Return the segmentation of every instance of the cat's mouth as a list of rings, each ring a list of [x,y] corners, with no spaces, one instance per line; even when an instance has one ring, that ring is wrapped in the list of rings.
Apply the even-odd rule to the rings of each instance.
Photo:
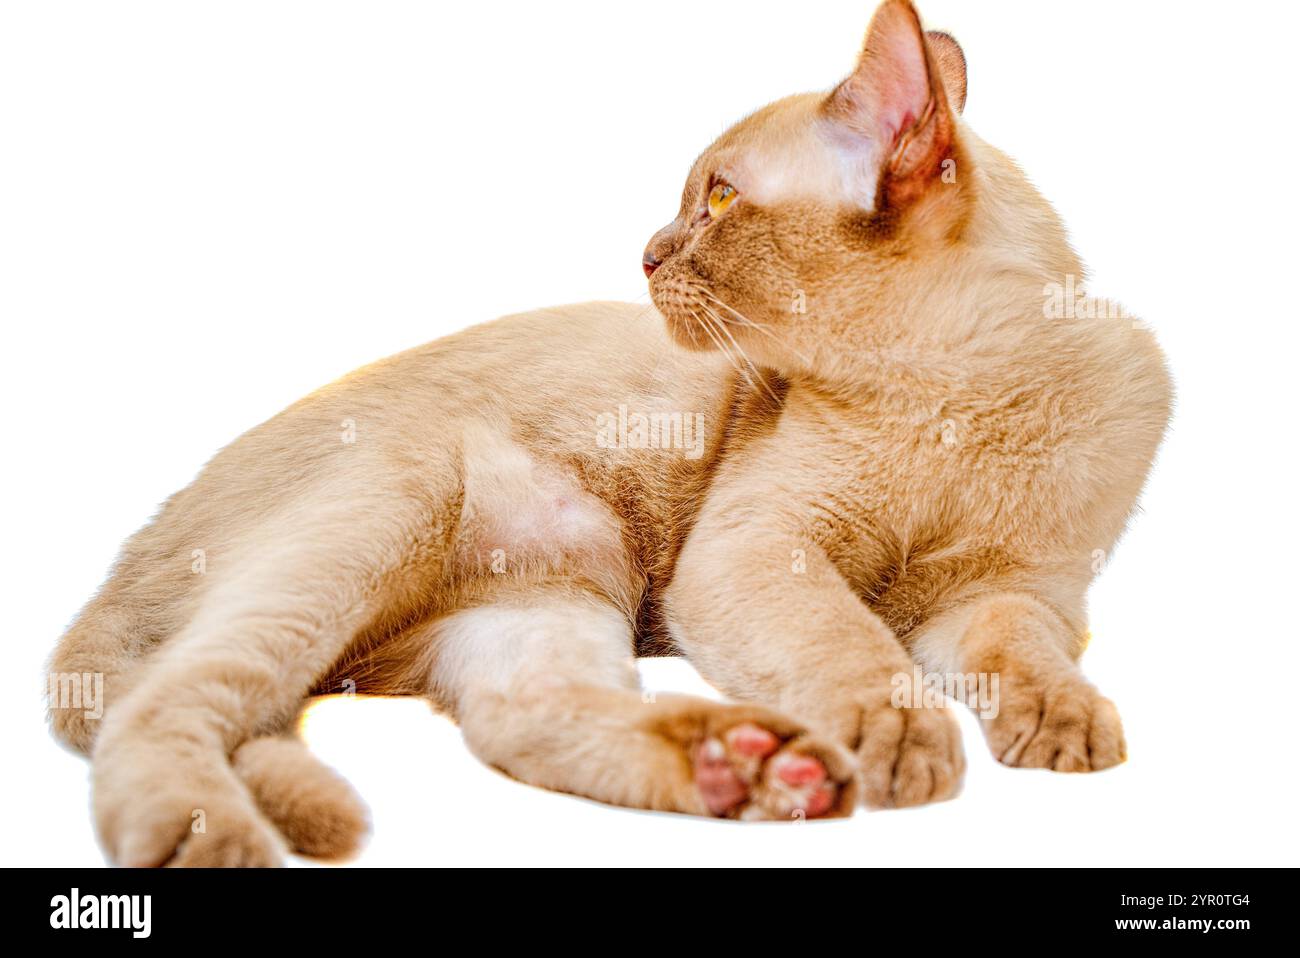
[[[699,282],[687,263],[683,263],[682,256],[688,233],[679,216],[652,236],[643,253],[642,267],[648,281],[651,298],[663,317],[670,335],[678,345],[693,351],[707,351],[719,348],[715,331],[710,325],[706,309],[708,292]]]
[[[664,318],[669,334],[677,344],[691,351],[720,351],[728,355],[745,354],[736,339],[742,328],[752,325],[718,295],[692,252],[691,230],[678,219],[661,229],[652,237],[643,254],[642,265],[647,277],[651,299]]]
[[[669,334],[678,345],[693,351],[725,350],[724,342],[730,335],[716,305],[709,304],[710,295],[705,288],[695,283],[665,278],[651,284],[651,299],[663,317]]]

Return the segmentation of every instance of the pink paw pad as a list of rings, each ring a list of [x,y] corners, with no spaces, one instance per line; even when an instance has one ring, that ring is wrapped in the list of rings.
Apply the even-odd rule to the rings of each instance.
[[[810,818],[820,817],[830,810],[835,800],[835,790],[830,784],[823,784],[809,796],[804,809],[805,815]]]
[[[748,798],[748,787],[735,772],[729,760],[726,748],[718,739],[710,739],[700,744],[694,757],[694,767],[696,784],[710,812],[715,815],[722,815]]]
[[[768,730],[751,723],[743,723],[730,730],[726,736],[728,746],[735,752],[748,757],[765,757],[775,752],[779,745],[779,739]]]
[[[822,760],[810,755],[782,749],[782,741],[775,733],[753,722],[742,722],[719,736],[706,739],[697,746],[692,754],[695,784],[710,814],[752,820],[783,820],[821,817],[831,811],[839,793],[839,786],[830,780],[830,773]]]
[[[798,787],[822,784],[827,776],[826,769],[820,761],[810,756],[802,755],[786,755],[774,761],[776,775],[787,785]]]

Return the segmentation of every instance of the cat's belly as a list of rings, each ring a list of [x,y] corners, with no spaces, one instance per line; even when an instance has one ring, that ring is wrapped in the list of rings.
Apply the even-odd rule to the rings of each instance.
[[[634,603],[639,588],[625,543],[622,519],[604,501],[583,487],[575,473],[529,450],[503,434],[485,428],[467,431],[464,441],[464,500],[455,558],[461,575],[499,578],[502,584],[574,579],[593,584],[620,603]]]

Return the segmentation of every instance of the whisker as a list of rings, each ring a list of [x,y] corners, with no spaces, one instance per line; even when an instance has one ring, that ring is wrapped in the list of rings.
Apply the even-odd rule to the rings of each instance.
[[[801,358],[806,358],[777,335],[768,324],[759,323],[751,319],[715,296],[705,291],[706,295],[721,308],[725,309],[738,324],[745,328],[752,329],[763,334],[786,350],[793,352]]]
[[[738,310],[721,300],[718,296],[707,289],[701,287],[698,291],[714,303],[725,309],[737,319],[746,325],[756,329],[770,331],[770,326],[753,320],[745,316]]]
[[[718,348],[737,372],[747,381],[751,388],[758,389],[757,384],[746,369],[742,367],[736,358],[721,339],[715,330],[714,323],[706,316],[702,316],[692,308],[690,312]]]
[[[723,301],[715,294],[705,288],[700,288],[700,292],[714,303],[724,308],[735,317],[756,328],[769,329],[768,324],[763,324],[752,320],[745,316],[733,307]]]
[[[786,351],[791,352],[806,364],[811,365],[813,361],[779,337],[765,324],[752,320],[738,309],[729,305],[707,290],[700,290],[709,298],[736,318],[744,328],[757,330]]]
[[[716,327],[730,342],[757,378],[758,382],[746,375],[746,378],[754,388],[758,388],[760,383],[762,389],[776,405],[780,406],[780,401],[768,384],[762,374],[727,328],[723,320],[707,305],[701,304],[705,310],[716,322]]]
[[[768,326],[752,320],[721,300],[706,289],[700,289],[702,293],[733,316],[746,328],[751,328],[767,336],[775,343],[783,349],[793,354],[807,365],[812,365],[811,359],[776,335]]]
[[[741,371],[734,358],[714,330],[711,323],[692,308],[688,308],[691,314],[696,320],[715,346],[729,361],[738,372]]]

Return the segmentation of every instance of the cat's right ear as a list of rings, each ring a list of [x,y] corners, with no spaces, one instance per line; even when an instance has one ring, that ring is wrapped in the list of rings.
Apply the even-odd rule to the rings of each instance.
[[[956,87],[956,57],[960,59],[960,90],[952,90],[957,103],[965,102],[965,71],[960,49],[945,33],[941,52],[951,69],[943,71],[910,0],[886,0],[873,16],[855,71],[830,94],[823,105],[823,113],[839,132],[848,149],[858,153],[860,162],[853,165],[876,177],[877,206],[901,207],[915,199],[939,176],[952,148],[956,126],[945,87]],[[952,72],[953,79],[945,80],[945,72]]]

